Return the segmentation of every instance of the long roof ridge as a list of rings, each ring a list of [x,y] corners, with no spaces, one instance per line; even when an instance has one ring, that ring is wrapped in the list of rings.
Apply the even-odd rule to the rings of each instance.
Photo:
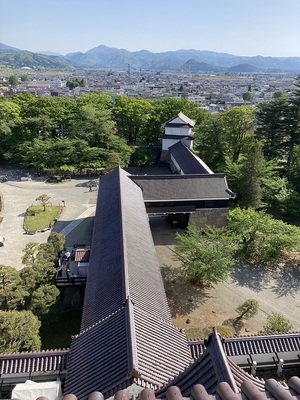
[[[203,178],[223,178],[226,176],[225,173],[213,173],[211,174],[207,173],[203,173],[201,174],[186,174],[182,175],[176,174],[154,175],[130,175],[129,178],[133,180],[138,179],[142,180],[159,179],[167,179],[171,180],[173,179],[178,180],[182,179]]]
[[[295,337],[300,336],[300,331],[295,331],[291,332],[283,333],[265,334],[261,334],[257,333],[241,335],[229,336],[222,336],[222,342],[226,342],[244,340],[242,339],[256,340],[261,338],[262,339],[274,339],[290,337]],[[205,338],[195,338],[193,339],[188,339],[188,343],[191,344],[195,344],[198,342],[204,343],[207,339]]]
[[[119,203],[121,219],[120,233],[122,237],[122,246],[123,258],[122,256],[123,264],[123,275],[124,283],[123,287],[124,291],[124,295],[125,301],[126,301],[129,295],[129,288],[128,267],[127,250],[126,240],[126,236],[124,232],[125,219],[124,218],[123,212],[121,212],[122,208],[123,199],[122,190],[122,183],[123,185],[122,179],[123,171],[126,176],[130,175],[130,174],[123,170],[119,164],[118,168],[119,180],[120,184],[118,190],[119,188],[119,193],[120,205]]]
[[[267,334],[256,334],[242,335],[223,337],[222,340],[223,342],[236,341],[238,341],[242,339],[250,339],[257,340],[258,338],[269,339],[274,339],[290,337],[300,336],[300,331],[295,331],[295,332]]]
[[[70,349],[68,348],[63,348],[61,349],[47,349],[39,351],[27,351],[21,352],[5,353],[1,353],[0,355],[0,359],[9,357],[12,358],[16,358],[21,356],[24,357],[29,356],[27,357],[36,356],[42,356],[51,354],[55,355],[59,355],[61,353],[69,352]]]
[[[126,314],[127,336],[127,340],[129,352],[128,363],[128,371],[132,372],[134,371],[138,371],[139,369],[136,342],[136,337],[134,317],[133,308],[133,303],[129,297],[128,297],[126,301]]]
[[[211,354],[213,354],[212,360],[214,364],[214,365],[218,363],[221,368],[222,373],[225,379],[224,379],[231,387],[235,393],[239,392],[233,375],[229,365],[227,356],[226,356],[222,345],[221,338],[217,330],[214,326],[212,334],[211,334],[208,339],[208,343],[213,340],[213,344],[212,349],[210,349]]]

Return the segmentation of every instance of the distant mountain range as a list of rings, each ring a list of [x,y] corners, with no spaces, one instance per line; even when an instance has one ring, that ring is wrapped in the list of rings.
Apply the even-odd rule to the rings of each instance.
[[[219,73],[222,72],[246,72],[250,73],[255,72],[287,72],[300,73],[300,57],[290,57],[236,56],[231,54],[197,50],[183,50],[155,53],[145,50],[133,52],[123,49],[113,48],[101,45],[90,50],[84,53],[80,52],[70,53],[64,56],[49,52],[45,52],[35,53],[14,48],[0,43],[0,65],[15,67],[39,67],[61,69],[83,68],[102,69],[127,69],[129,64],[132,69],[141,70],[171,71]]]

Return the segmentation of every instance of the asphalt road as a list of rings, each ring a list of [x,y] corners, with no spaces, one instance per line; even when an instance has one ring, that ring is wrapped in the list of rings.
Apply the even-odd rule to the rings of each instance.
[[[20,180],[27,176],[25,172],[13,170],[0,170],[0,176],[4,174],[8,176],[8,181],[0,184],[0,193],[2,200],[2,210],[0,214],[4,219],[0,224],[0,235],[5,238],[4,246],[0,248],[0,263],[18,269],[22,266],[21,261],[25,245],[30,242],[35,242],[42,243],[46,242],[50,232],[38,233],[31,235],[26,234],[23,228],[24,215],[27,208],[33,204],[38,204],[35,200],[40,194],[46,194],[50,196],[50,203],[65,206],[61,215],[54,227],[54,231],[66,233],[67,247],[77,243],[84,243],[90,246],[93,223],[93,218],[95,211],[98,189],[94,187],[92,193],[87,185],[88,179],[71,180],[63,183],[51,184],[44,182],[42,178],[34,178],[30,181]]]

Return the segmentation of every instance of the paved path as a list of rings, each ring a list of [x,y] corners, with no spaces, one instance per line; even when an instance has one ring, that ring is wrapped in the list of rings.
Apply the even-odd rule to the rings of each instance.
[[[31,235],[25,234],[23,228],[24,215],[27,208],[32,204],[36,204],[35,199],[42,194],[46,194],[50,196],[50,201],[54,204],[61,205],[66,204],[59,219],[54,228],[55,231],[64,233],[67,237],[67,245],[69,246],[75,243],[69,243],[69,236],[77,243],[82,243],[91,244],[92,217],[94,214],[98,190],[95,187],[91,193],[85,184],[87,180],[72,180],[65,183],[54,184],[50,184],[39,181],[20,181],[18,175],[14,180],[11,176],[6,183],[0,183],[0,193],[2,200],[3,207],[0,215],[4,218],[0,225],[0,235],[5,237],[5,245],[0,248],[0,263],[6,265],[19,269],[21,266],[21,259],[25,245],[30,242],[36,242],[41,243],[46,242],[50,232],[38,233]],[[89,223],[87,227],[86,219]]]

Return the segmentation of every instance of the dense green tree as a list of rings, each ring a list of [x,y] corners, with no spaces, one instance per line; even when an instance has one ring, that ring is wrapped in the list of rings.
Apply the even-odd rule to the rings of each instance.
[[[39,351],[40,349],[41,343],[39,335],[39,329],[41,324],[36,316],[30,311],[0,311],[0,353],[9,353],[25,351]]]
[[[54,247],[52,243],[43,243],[39,245],[36,261],[32,268],[35,270],[37,283],[38,285],[56,283],[54,282],[56,274],[56,267],[55,269],[57,255],[55,251]]]
[[[19,84],[19,81],[17,76],[15,75],[11,75],[9,78],[9,84],[15,86]]]
[[[54,285],[46,284],[39,287],[32,293],[29,308],[36,316],[40,316],[48,313],[51,308],[56,302],[60,292],[58,288]]]
[[[111,119],[110,111],[106,110],[100,110],[96,108],[92,105],[87,104],[77,108],[76,114],[70,123],[69,132],[69,137],[74,138],[78,138],[86,140],[90,146],[95,147],[102,147],[106,146],[108,140],[110,135],[114,134],[114,125]]]
[[[239,239],[240,244],[239,255],[249,260],[266,262],[271,263],[275,263],[279,261],[284,251],[291,250],[299,251],[300,237],[300,228],[287,224],[282,221],[274,219],[263,211],[256,211],[252,209],[244,210],[236,208],[229,212],[229,228]]]
[[[211,114],[206,118],[204,119],[196,129],[196,139],[194,145],[195,151],[199,152],[199,156],[206,162],[209,163],[210,168],[215,172],[223,172],[226,164],[226,158],[229,151],[229,145],[227,141],[222,120],[222,114]]]
[[[30,80],[29,76],[24,74],[24,75],[21,76],[21,80],[22,82],[26,82],[30,81]]]
[[[251,207],[255,209],[260,207],[262,203],[263,191],[262,185],[262,181],[264,177],[264,172],[266,171],[265,162],[262,151],[262,147],[261,143],[257,142],[250,146],[244,159],[241,161],[239,187],[238,189],[241,195],[239,201],[242,208],[247,208]]]
[[[256,315],[258,312],[259,308],[259,304],[257,300],[255,299],[248,299],[243,302],[244,303],[239,304],[237,308],[236,307],[236,311],[239,315],[237,318],[237,320],[245,319],[249,319]]]
[[[130,163],[131,165],[138,166],[141,168],[145,166],[154,165],[156,160],[154,155],[151,150],[153,149],[150,147],[139,147],[134,149],[134,151],[131,156]]]
[[[66,86],[71,90],[72,90],[77,87],[86,87],[87,85],[87,83],[85,79],[84,78],[80,79],[76,78],[73,80],[69,80],[66,82]]]
[[[189,226],[185,235],[177,234],[178,243],[175,247],[175,256],[177,260],[181,262],[181,267],[183,275],[189,280],[196,283],[208,285],[223,281],[227,278],[228,273],[234,262],[234,254],[236,250],[236,245],[232,236],[223,228],[216,228],[209,226],[199,229],[194,226]]]
[[[294,93],[288,102],[286,124],[287,142],[286,173],[289,177],[293,154],[296,147],[296,145],[300,144],[300,74],[295,82],[296,89],[292,92]]]
[[[21,279],[19,274],[17,270],[9,266],[0,265],[0,309],[5,311],[19,309],[21,308],[24,300],[24,298],[27,294],[22,285]]]
[[[52,138],[65,135],[67,131],[70,120],[74,114],[75,104],[74,100],[68,98],[58,97],[40,97],[29,99],[28,101],[24,101],[24,96],[16,96],[15,102],[21,103],[22,107],[21,106],[22,111],[21,115],[23,119],[22,127],[19,133],[21,143],[27,140],[31,141],[36,138],[44,139]]]
[[[285,91],[279,90],[278,90],[274,92],[273,95],[273,99],[276,99],[286,97],[286,95]]]
[[[20,164],[27,168],[32,167],[41,170],[49,170],[53,169],[58,171],[61,166],[69,165],[77,167],[82,161],[82,152],[88,152],[89,148],[87,141],[76,139],[69,139],[67,136],[62,138],[44,140],[40,139],[35,139],[31,142],[27,141],[18,146],[18,152],[20,156]]]
[[[293,327],[289,320],[281,314],[272,312],[267,318],[266,324],[263,326],[262,333],[265,334],[273,334],[286,333],[290,332],[293,328]]]
[[[36,260],[38,249],[39,244],[35,242],[28,242],[23,250],[22,264],[26,266],[32,266]]]
[[[146,100],[122,96],[117,96],[113,110],[113,116],[116,126],[119,135],[125,139],[129,143],[135,144],[139,142],[145,142],[149,141],[149,137],[147,135],[148,122],[154,114],[154,103]]]
[[[201,158],[216,172],[223,172],[227,162],[231,162],[235,163],[239,161],[240,155],[245,152],[254,140],[254,121],[255,112],[253,108],[249,106],[241,106],[232,108],[223,113],[212,115],[205,117],[196,129],[196,140],[195,147],[199,153]]]
[[[48,292],[49,299],[52,298],[52,303],[56,301],[57,296],[57,292],[54,285],[55,281],[56,273],[55,263],[57,256],[55,241],[54,242],[50,242],[41,244],[31,243],[25,247],[24,252],[23,260],[24,267],[21,272],[22,283],[27,292],[25,299],[24,307],[27,309],[31,309],[35,313],[38,308],[36,303],[38,297],[43,289]],[[41,309],[46,310],[46,304],[41,305]],[[45,285],[47,288],[42,289]],[[49,289],[51,285],[53,288]]]
[[[244,101],[251,101],[253,97],[252,93],[250,92],[252,91],[248,91],[244,93],[243,94],[242,96]]]
[[[297,146],[294,146],[292,154],[290,159],[289,176],[289,180],[297,191],[300,193],[300,145],[295,145]]]
[[[10,161],[12,157],[12,154],[14,151],[16,139],[15,139],[17,130],[20,125],[22,121],[21,114],[21,108],[16,104],[12,101],[8,100],[0,100],[0,140],[1,144],[0,149],[0,162],[5,159]]]
[[[81,96],[76,99],[76,108],[81,108],[81,107],[86,105],[90,105],[97,109],[98,110],[107,110],[111,111],[113,107],[113,101],[111,96],[112,95],[107,92],[102,91],[100,92],[91,92],[82,96]]]
[[[54,231],[52,232],[51,232],[47,240],[47,242],[52,244],[54,248],[54,252],[57,254],[63,250],[64,250],[66,241],[66,239],[64,235],[60,233]]]
[[[282,158],[286,140],[285,131],[286,133],[286,118],[288,105],[286,97],[279,97],[272,101],[262,103],[258,105],[257,112],[257,124],[256,135],[264,144],[264,153],[267,159]]]
[[[255,125],[255,110],[250,106],[241,106],[239,107],[234,107],[224,112],[221,116],[223,128],[225,132],[227,144],[228,144],[228,153],[229,159],[236,163],[239,159],[240,155],[249,145],[253,140],[253,136]]]

